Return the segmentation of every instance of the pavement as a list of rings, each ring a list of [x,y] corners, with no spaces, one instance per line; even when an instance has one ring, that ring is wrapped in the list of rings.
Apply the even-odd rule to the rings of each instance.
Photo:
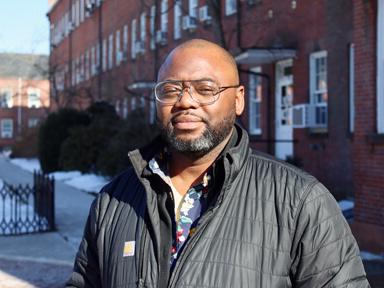
[[[95,196],[67,185],[60,181],[55,181],[55,188],[56,224],[57,231],[53,232],[14,236],[0,236],[0,288],[56,288],[63,287],[71,272],[74,260],[83,232],[90,205]],[[0,178],[11,184],[31,185],[33,181],[32,174],[11,163],[5,158],[0,157]],[[372,288],[384,288],[384,261],[364,261],[365,268]]]
[[[95,196],[67,185],[60,181],[55,181],[55,205],[56,225],[57,231],[52,232],[13,236],[0,236],[0,287],[25,288],[44,287],[63,287],[72,269],[74,259],[81,240],[90,205]],[[6,158],[0,157],[0,178],[10,184],[20,185],[33,184],[33,177],[31,173],[9,162]]]

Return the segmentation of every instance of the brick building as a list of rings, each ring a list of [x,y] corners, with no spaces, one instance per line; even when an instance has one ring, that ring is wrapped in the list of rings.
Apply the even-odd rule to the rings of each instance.
[[[237,0],[149,0],[145,1],[121,0],[58,0],[52,7],[48,15],[51,25],[51,70],[53,74],[51,96],[61,105],[70,105],[81,108],[87,107],[92,101],[106,100],[115,105],[117,111],[123,117],[138,107],[145,107],[149,121],[153,121],[155,115],[152,90],[156,77],[156,72],[164,57],[172,48],[186,39],[195,38],[210,39],[227,48],[235,57],[241,72],[241,81],[246,87],[246,109],[239,121],[250,133],[252,145],[258,149],[295,163],[316,176],[338,197],[352,196],[352,177],[353,103],[350,91],[351,72],[350,68],[353,32],[353,3],[346,0],[283,1]]]
[[[360,246],[374,250],[380,253],[384,253],[384,142],[384,1],[380,0],[365,1],[354,0],[354,31],[355,79],[354,94],[356,107],[353,146],[353,176],[356,194],[355,221],[352,227],[357,233]]]
[[[49,107],[49,81],[47,76],[48,66],[48,56],[38,55],[0,53],[0,150],[10,147],[21,134],[23,129],[27,129],[36,126],[47,113],[46,109]]]

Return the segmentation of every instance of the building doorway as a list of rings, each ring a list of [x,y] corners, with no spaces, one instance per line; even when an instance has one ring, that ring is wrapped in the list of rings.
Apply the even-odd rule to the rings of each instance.
[[[285,160],[289,158],[293,157],[293,134],[292,111],[292,107],[294,94],[293,85],[293,77],[292,70],[293,62],[291,59],[282,61],[276,63],[276,106],[275,137],[276,141],[275,148],[275,155],[277,158]]]

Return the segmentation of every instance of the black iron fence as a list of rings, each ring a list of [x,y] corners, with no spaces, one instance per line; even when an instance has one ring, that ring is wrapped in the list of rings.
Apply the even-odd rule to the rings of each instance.
[[[0,235],[15,235],[55,230],[54,181],[54,179],[39,172],[34,172],[33,179],[33,186],[27,185],[12,185],[0,180]]]

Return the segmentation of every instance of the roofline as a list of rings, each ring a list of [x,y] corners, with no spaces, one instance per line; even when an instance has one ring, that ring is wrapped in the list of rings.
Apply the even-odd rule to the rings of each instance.
[[[62,0],[57,0],[53,6],[52,4],[52,6],[48,11],[46,14],[46,15],[49,19],[49,16],[51,13]]]

